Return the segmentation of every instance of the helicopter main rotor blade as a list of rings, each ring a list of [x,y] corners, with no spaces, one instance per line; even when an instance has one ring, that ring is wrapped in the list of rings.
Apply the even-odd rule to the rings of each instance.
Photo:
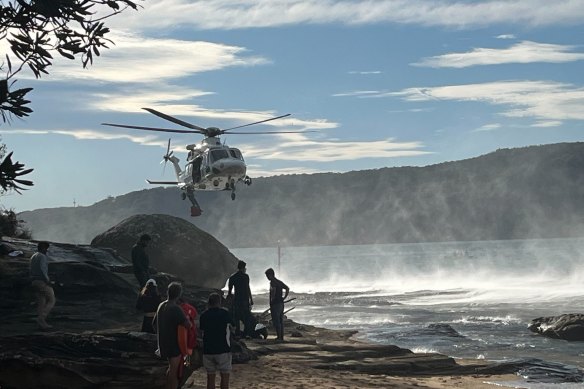
[[[244,127],[262,123],[278,119],[289,116],[292,114],[287,114],[283,115],[267,119],[247,124],[229,128],[222,131],[225,132],[230,131],[230,130]]]
[[[174,129],[158,128],[147,127],[137,126],[127,125],[108,123],[100,123],[103,125],[116,127],[134,129],[152,131],[162,132],[183,133],[201,133],[201,131],[179,130]]]
[[[257,132],[230,132],[227,134],[277,134],[296,133],[310,133],[319,132],[315,130],[307,130],[305,131],[277,131]]]
[[[200,127],[190,123],[183,121],[179,119],[163,113],[159,111],[149,108],[141,108],[159,117],[185,127],[201,131],[205,131],[205,128]]]

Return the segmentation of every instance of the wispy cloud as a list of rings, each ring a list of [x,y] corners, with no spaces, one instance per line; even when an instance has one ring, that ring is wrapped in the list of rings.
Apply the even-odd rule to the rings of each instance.
[[[508,48],[502,49],[477,48],[469,52],[463,53],[452,53],[425,58],[421,61],[412,65],[418,66],[439,68],[444,67],[461,68],[480,65],[494,65],[510,63],[530,63],[539,62],[558,63],[584,60],[584,52],[571,52],[575,46],[539,43],[527,41],[523,41]]]
[[[224,127],[231,127],[264,120],[284,114],[273,111],[257,111],[235,110],[207,108],[198,104],[180,104],[184,100],[204,94],[204,92],[177,87],[178,88],[169,87],[166,93],[161,93],[159,89],[150,90],[128,94],[100,94],[93,97],[98,97],[91,104],[92,109],[131,113],[142,113],[156,121],[163,127],[176,127],[176,125],[155,117],[140,108],[145,107],[152,108],[169,115],[179,117],[184,120],[203,127],[216,126],[218,120]],[[325,119],[314,119],[310,120],[298,118],[292,116],[264,123],[263,125],[275,127],[281,130],[289,129],[294,131],[309,130],[323,130],[337,128],[339,124]],[[117,123],[121,124],[134,124],[132,123]],[[240,131],[246,132],[246,128]],[[249,128],[250,132],[255,130]]]
[[[74,129],[42,130],[16,129],[4,130],[0,132],[16,135],[38,135],[55,134],[73,137],[73,138],[81,140],[116,140],[125,139],[138,144],[148,146],[156,146],[166,148],[167,146],[167,141],[160,139],[155,135],[140,133],[134,134],[115,132],[104,130],[103,131],[90,129]]]
[[[562,122],[560,121],[540,121],[533,124],[533,127],[539,127],[544,128],[553,127],[557,127],[562,125]]]
[[[503,81],[488,83],[433,87],[408,88],[398,92],[386,92],[372,97],[386,97],[390,96],[399,97],[411,102],[449,100],[458,101],[481,101],[490,104],[508,106],[507,110],[502,113],[504,116],[518,118],[532,118],[538,121],[539,125],[546,122],[558,122],[566,120],[584,120],[584,88],[550,81]]]
[[[500,128],[501,128],[501,124],[497,123],[492,123],[494,124],[487,124],[473,130],[470,132],[483,132],[496,130]]]
[[[512,34],[504,34],[496,36],[497,39],[502,39],[506,40],[511,39],[516,39],[516,36]]]
[[[116,43],[102,53],[89,68],[83,69],[78,61],[72,61],[61,58],[55,58],[55,65],[51,69],[51,75],[42,79],[51,81],[68,80],[81,80],[122,83],[150,83],[180,78],[198,73],[219,70],[229,67],[266,65],[272,62],[268,59],[259,55],[252,55],[247,49],[243,47],[200,41],[192,41],[173,39],[159,39],[142,37],[132,34],[124,34],[116,33],[109,37]],[[22,78],[33,76],[24,74]]]
[[[112,21],[122,27],[144,30],[190,26],[199,29],[233,29],[287,26],[297,24],[314,24],[341,23],[349,25],[392,23],[463,28],[475,28],[498,24],[516,24],[524,26],[579,24],[584,17],[584,2],[569,0],[558,0],[551,2],[547,0],[480,0],[471,2],[458,0],[379,0],[375,1],[329,0],[216,0],[159,0],[145,5],[144,9],[138,12],[129,12]]]
[[[349,97],[353,96],[358,97],[365,97],[370,96],[377,95],[382,92],[372,90],[369,90],[365,91],[356,91],[344,92],[331,95],[334,97]]]
[[[368,158],[388,158],[417,156],[431,153],[427,151],[421,150],[424,146],[422,142],[398,142],[391,138],[383,140],[373,141],[334,141],[320,140],[316,141],[303,137],[299,141],[284,142],[272,147],[257,147],[253,145],[246,146],[246,155],[257,159],[274,160],[328,162],[333,161],[354,160]]]
[[[379,71],[350,71],[347,73],[351,74],[366,75],[376,74],[380,74],[383,72]]]

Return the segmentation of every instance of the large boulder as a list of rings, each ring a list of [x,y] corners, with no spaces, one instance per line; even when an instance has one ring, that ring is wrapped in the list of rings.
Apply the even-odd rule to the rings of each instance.
[[[237,258],[222,244],[214,237],[185,220],[172,216],[157,214],[153,215],[137,215],[130,217],[94,238],[91,243],[92,246],[110,248],[126,259],[131,260],[131,249],[136,242],[139,236],[146,233],[153,237],[147,250],[150,260],[150,265],[160,271],[177,275],[190,284],[197,285],[203,287],[220,289],[224,286],[227,279],[237,268]]]
[[[532,331],[551,338],[562,339],[572,341],[584,341],[584,314],[563,314],[563,315],[548,317],[542,317],[533,319],[528,328]]]

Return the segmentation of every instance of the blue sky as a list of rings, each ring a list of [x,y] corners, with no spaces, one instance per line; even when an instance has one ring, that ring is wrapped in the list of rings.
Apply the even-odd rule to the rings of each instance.
[[[230,127],[291,112],[292,117],[253,127],[249,131],[318,130],[308,134],[225,136],[226,143],[242,150],[252,177],[297,173],[339,172],[397,166],[420,166],[472,157],[502,148],[582,140],[584,114],[584,0],[463,1],[437,0],[380,0],[376,1],[216,0],[146,0],[138,13],[130,10],[108,22],[115,45],[101,54],[90,68],[83,70],[79,62],[56,59],[50,75],[35,81],[30,74],[20,74],[18,86],[32,86],[32,117],[0,125],[0,135],[16,159],[35,169],[31,176],[36,185],[22,195],[6,194],[0,200],[3,206],[19,211],[76,204],[88,206],[104,198],[150,187],[144,179],[173,179],[170,165],[164,172],[159,164],[168,140],[168,135],[100,126],[102,122],[173,128],[171,124],[140,109],[148,106],[201,126]],[[201,140],[201,136],[172,135],[174,153],[185,162],[185,145]]]

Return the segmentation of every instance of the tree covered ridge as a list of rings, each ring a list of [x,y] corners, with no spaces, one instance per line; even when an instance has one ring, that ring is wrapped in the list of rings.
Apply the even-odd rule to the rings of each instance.
[[[106,199],[88,207],[46,209],[22,213],[37,238],[84,242],[129,216],[136,214],[161,213],[185,218],[213,235],[230,247],[274,246],[279,239],[282,244],[300,245],[353,244],[404,242],[538,238],[582,236],[584,232],[584,209],[581,205],[584,198],[584,143],[564,143],[512,149],[503,149],[475,158],[421,167],[399,167],[341,173],[329,173],[290,175],[254,179],[254,185],[240,190],[237,200],[232,202],[227,193],[200,193],[199,198],[204,212],[201,218],[189,218],[187,204],[181,200],[176,188],[153,188]]]

